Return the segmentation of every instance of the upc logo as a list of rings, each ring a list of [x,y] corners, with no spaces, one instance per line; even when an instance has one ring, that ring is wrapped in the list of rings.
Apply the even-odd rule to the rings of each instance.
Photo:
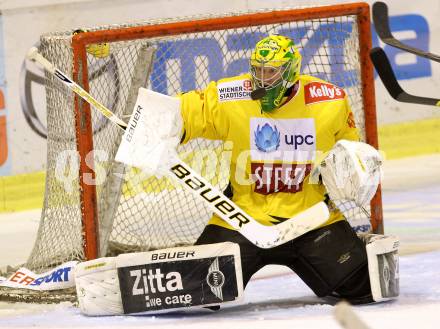
[[[279,148],[280,144],[280,133],[275,125],[273,127],[266,122],[260,130],[260,125],[258,125],[254,134],[255,140],[255,144],[260,151],[268,153],[275,151]]]

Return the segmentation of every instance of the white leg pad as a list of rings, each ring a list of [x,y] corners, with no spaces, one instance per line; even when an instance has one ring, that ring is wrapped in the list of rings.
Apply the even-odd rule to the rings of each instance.
[[[120,289],[116,265],[116,257],[106,257],[84,262],[77,265],[75,269],[76,289],[81,313],[87,315],[95,316],[96,315],[112,315],[123,314]]]
[[[135,313],[159,313],[182,308],[197,308],[214,305],[236,302],[243,297],[243,287],[239,244],[228,242],[215,244],[173,248],[139,253],[123,254],[116,257],[107,257],[81,263],[75,267],[75,279],[80,311],[86,315],[115,315]]]
[[[399,242],[398,237],[374,234],[368,234],[365,238],[368,261],[368,265],[372,294],[374,301],[378,302],[397,298],[399,292],[398,252]]]

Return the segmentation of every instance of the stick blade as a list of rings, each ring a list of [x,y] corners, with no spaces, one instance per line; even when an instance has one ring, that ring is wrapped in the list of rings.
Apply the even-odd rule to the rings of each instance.
[[[294,217],[275,226],[280,232],[281,239],[285,241],[285,242],[290,241],[300,236],[309,231],[315,229],[326,222],[330,216],[329,210],[327,205],[322,201],[305,210],[294,216]]]
[[[383,2],[375,2],[372,9],[373,17],[373,22],[377,33],[380,39],[385,43],[401,50],[415,54],[415,55],[423,57],[433,61],[440,62],[440,56],[411,46],[405,44],[396,39],[391,33],[389,16],[388,11],[388,6]]]
[[[348,329],[371,329],[354,311],[353,307],[347,302],[342,301],[335,305],[334,312],[334,316],[337,321],[343,328]]]
[[[26,55],[26,58],[30,60],[35,60],[36,56],[38,53],[38,49],[35,47],[31,47],[28,51]]]
[[[390,39],[393,39],[393,37],[390,30],[389,23],[388,6],[383,2],[375,2],[373,5],[372,11],[373,17],[373,21],[376,31],[381,40],[392,38]]]
[[[400,102],[412,103],[414,104],[429,105],[440,106],[440,99],[430,98],[426,97],[422,97],[409,94],[402,89],[397,80],[387,56],[381,48],[377,47],[370,50],[370,57],[377,72],[385,87],[391,96],[391,97]]]
[[[377,72],[385,87],[393,99],[399,100],[399,96],[404,92],[396,79],[390,63],[384,51],[380,47],[376,47],[370,50],[370,57]]]

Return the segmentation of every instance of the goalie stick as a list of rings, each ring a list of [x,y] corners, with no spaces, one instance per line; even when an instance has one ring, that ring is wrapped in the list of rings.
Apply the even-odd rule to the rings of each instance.
[[[87,102],[93,106],[111,121],[117,125],[122,129],[126,129],[127,124],[116,116],[115,114],[99,102],[80,86],[68,77],[45,58],[39,53],[37,47],[32,47],[28,52],[26,57],[31,60],[40,63],[47,71],[55,76],[60,81],[66,86],[83,99]]]
[[[392,34],[390,30],[389,18],[387,5],[383,2],[375,2],[372,9],[374,26],[378,35],[383,42],[389,45],[417,55],[440,63],[440,56],[435,54],[418,49],[402,43],[395,38]]]
[[[334,310],[334,316],[340,325],[345,329],[371,329],[355,312],[353,308],[349,303],[345,301],[341,301],[335,305]]]
[[[329,212],[328,208],[324,202],[320,202],[289,219],[277,225],[270,226],[262,225],[237,206],[233,201],[229,199],[221,192],[210,184],[204,177],[193,171],[191,167],[179,159],[176,164],[169,168],[171,177],[177,179],[179,183],[189,190],[194,193],[217,215],[228,223],[251,242],[261,248],[271,248],[282,244],[292,240],[307,232],[312,230],[323,224],[329,217]],[[40,63],[48,72],[52,74],[71,90],[94,107],[124,131],[127,127],[126,123],[120,119],[110,110],[94,98],[86,91],[68,77],[39,53],[37,48],[33,47],[27,54],[27,58],[33,61]],[[203,195],[209,191],[210,195],[209,200]],[[196,184],[199,188],[194,188]]]
[[[379,47],[375,47],[370,52],[370,57],[377,72],[384,85],[391,96],[396,100],[400,102],[412,103],[425,105],[429,105],[440,106],[440,99],[431,98],[418,96],[409,94],[401,88],[397,80],[387,56],[383,50]]]

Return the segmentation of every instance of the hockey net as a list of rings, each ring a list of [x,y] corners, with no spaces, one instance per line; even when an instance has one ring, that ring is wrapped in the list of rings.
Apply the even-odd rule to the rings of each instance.
[[[41,37],[40,52],[126,122],[132,111],[138,88],[142,86],[170,95],[206,86],[210,81],[248,71],[248,58],[256,42],[269,34],[278,33],[294,39],[303,57],[303,73],[318,77],[345,88],[363,140],[377,147],[377,141],[372,68],[367,56],[371,43],[369,8],[366,3],[275,11],[271,10],[250,13],[144,22],[137,24],[88,28],[77,34],[72,31],[48,34]],[[118,128],[63,86],[50,75],[46,75],[46,90],[48,137],[46,188],[44,206],[37,238],[32,252],[25,266],[39,273],[69,260],[82,260],[120,253],[193,244],[212,214],[190,194],[165,178],[160,179],[142,176],[135,168],[126,167],[113,161],[122,133]],[[181,158],[208,178],[223,191],[228,183],[228,146],[220,142],[198,139],[180,147]],[[349,203],[342,203],[338,205],[354,226],[371,225],[376,232],[381,231],[382,213],[379,190],[368,209],[360,209]],[[100,57],[86,52],[86,46],[106,42],[109,46],[109,53]]]

